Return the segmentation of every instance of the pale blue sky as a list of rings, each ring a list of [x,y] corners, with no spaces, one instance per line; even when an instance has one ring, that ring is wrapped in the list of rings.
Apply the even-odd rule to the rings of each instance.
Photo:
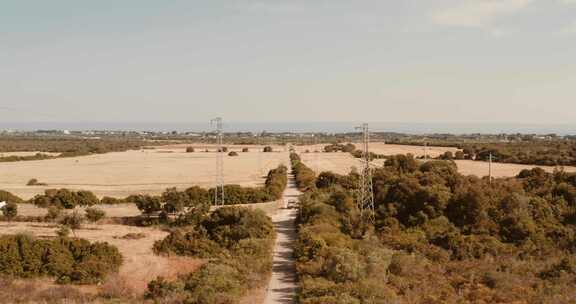
[[[1,0],[0,5],[0,113],[3,121],[23,122],[27,121],[200,122],[221,115],[229,121],[261,122],[280,121],[332,121],[465,122],[574,123],[576,116],[576,0],[318,0],[156,1]]]

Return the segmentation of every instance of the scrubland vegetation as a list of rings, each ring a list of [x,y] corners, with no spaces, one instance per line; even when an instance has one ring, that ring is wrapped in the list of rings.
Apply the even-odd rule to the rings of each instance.
[[[532,142],[503,143],[468,145],[462,146],[464,155],[469,158],[473,158],[477,160],[488,160],[490,152],[492,153],[494,161],[498,162],[522,164],[548,165],[551,166],[576,166],[576,142],[572,141],[558,141],[550,142],[534,141]]]
[[[211,259],[198,270],[175,281],[168,281],[160,277],[149,283],[147,297],[158,300],[192,303],[238,303],[241,297],[249,290],[264,284],[271,270],[272,264],[272,248],[274,237],[274,233],[271,220],[261,211],[238,207],[223,207],[200,219],[197,224],[174,230],[167,238],[155,244],[154,249],[158,254],[174,254]]]
[[[117,152],[140,148],[146,145],[152,145],[155,143],[133,138],[112,137],[102,138],[87,138],[65,137],[27,136],[0,136],[0,152],[34,152],[36,151],[54,153],[59,153],[59,156],[54,156],[43,153],[27,156],[10,156],[0,157],[0,162],[4,162],[49,159],[57,157],[70,157],[82,156],[92,154],[98,154],[110,152]]]
[[[575,222],[576,200],[576,175],[558,171],[551,174],[539,169],[522,171],[517,178],[489,180],[457,174],[455,165],[449,161],[431,161],[420,164],[410,156],[401,155],[389,158],[383,167],[374,171],[374,185],[376,212],[376,222],[374,226],[360,220],[354,197],[355,174],[341,176],[323,172],[302,199],[299,233],[296,251],[301,282],[301,303],[465,303],[572,303],[576,295]]]
[[[26,235],[0,236],[0,275],[19,278],[29,278],[46,276],[53,277],[59,283],[95,284],[103,281],[107,274],[117,272],[122,262],[122,257],[116,248],[106,243],[92,243],[81,239],[59,238],[47,240],[37,239]]]

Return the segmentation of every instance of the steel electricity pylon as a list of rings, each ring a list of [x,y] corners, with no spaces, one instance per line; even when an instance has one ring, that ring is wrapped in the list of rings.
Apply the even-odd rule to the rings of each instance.
[[[216,181],[214,197],[214,206],[223,206],[225,197],[224,188],[224,172],[223,155],[224,151],[223,146],[223,127],[222,118],[219,117],[211,120],[211,124],[215,127],[216,137],[216,144],[217,148],[216,153]]]
[[[363,143],[362,156],[363,167],[360,176],[358,194],[358,207],[360,211],[362,220],[368,222],[374,223],[375,219],[374,203],[373,184],[372,177],[371,156],[369,151],[370,133],[368,124],[364,123],[362,126],[355,128],[362,130]]]

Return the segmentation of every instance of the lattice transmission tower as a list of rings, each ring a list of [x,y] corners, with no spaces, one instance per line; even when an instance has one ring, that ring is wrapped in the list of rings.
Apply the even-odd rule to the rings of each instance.
[[[374,223],[375,219],[374,203],[373,184],[372,177],[371,156],[369,151],[370,133],[368,124],[364,123],[362,126],[355,128],[362,130],[362,135],[363,139],[362,142],[363,146],[362,151],[362,157],[363,167],[360,176],[358,194],[358,207],[360,211],[362,220],[369,222]]]
[[[214,206],[224,206],[225,193],[224,192],[224,172],[223,155],[224,151],[223,144],[223,125],[222,118],[219,117],[211,120],[211,124],[215,127],[216,137],[216,144],[217,148],[216,153],[216,183],[214,197]]]

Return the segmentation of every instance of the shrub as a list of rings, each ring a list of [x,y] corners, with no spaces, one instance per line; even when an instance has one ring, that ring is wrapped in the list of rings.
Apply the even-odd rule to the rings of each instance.
[[[4,265],[0,269],[0,274],[23,278],[45,276],[55,277],[58,282],[65,283],[69,282],[87,284],[102,282],[107,274],[117,272],[122,262],[122,257],[116,248],[106,243],[91,243],[85,240],[61,238],[49,240],[37,240],[25,235],[17,235],[0,237],[0,265]]]
[[[244,148],[243,147],[242,152],[247,153],[245,152],[249,152],[249,148]]]
[[[17,211],[18,207],[16,203],[9,202],[11,203],[7,203],[2,209],[2,212],[4,216],[5,217],[9,220],[11,220],[17,216],[18,210]]]
[[[36,206],[45,208],[50,206],[54,206],[61,207],[67,209],[73,209],[77,206],[91,206],[99,203],[98,199],[92,192],[88,191],[80,191],[76,192],[65,189],[50,189],[46,190],[44,195],[38,195],[31,199],[31,202],[35,204]]]
[[[52,206],[48,207],[47,215],[44,217],[48,220],[53,221],[60,217],[62,213],[62,208],[58,206]]]
[[[121,199],[114,198],[105,196],[100,200],[100,204],[107,205],[112,205],[125,203],[125,201]]]
[[[267,146],[263,148],[263,152],[270,153],[268,152],[273,152],[273,148],[271,146]]]
[[[186,149],[186,153],[191,153],[195,152],[195,149],[192,147],[187,147]]]
[[[68,227],[74,232],[74,230],[80,229],[82,227],[83,217],[76,211],[73,212],[65,216],[64,216],[60,222],[60,224],[64,225]]]
[[[86,216],[86,218],[91,222],[96,222],[100,220],[105,217],[106,214],[105,213],[103,210],[95,208],[88,208],[85,210]]]
[[[232,151],[228,153],[228,156],[238,156],[238,153],[234,151]]]
[[[213,258],[198,270],[172,283],[160,278],[149,284],[147,296],[157,300],[171,298],[177,293],[180,299],[185,298],[188,303],[237,303],[246,290],[265,281],[272,266],[271,256],[274,234],[271,221],[262,211],[235,207],[224,207],[215,211],[195,227],[175,230],[166,239],[154,243],[154,252],[159,253],[167,253],[200,257]]]
[[[66,225],[62,225],[56,232],[59,237],[64,238],[68,237],[70,233],[70,228]]]

